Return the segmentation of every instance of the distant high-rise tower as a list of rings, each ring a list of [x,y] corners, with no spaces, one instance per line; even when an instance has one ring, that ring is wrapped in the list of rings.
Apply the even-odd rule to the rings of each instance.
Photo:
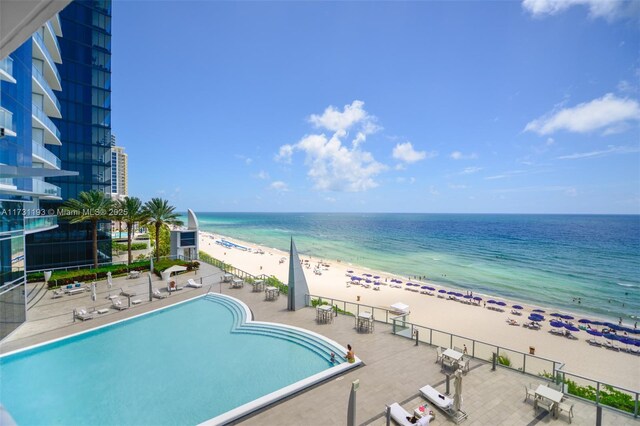
[[[59,13],[62,32],[65,36],[60,41],[62,90],[59,95],[63,118],[54,118],[53,122],[59,128],[62,147],[52,146],[51,151],[61,160],[63,169],[79,172],[77,176],[49,178],[48,182],[61,188],[61,200],[40,202],[45,209],[56,209],[66,200],[78,197],[81,192],[94,190],[111,194],[111,0],[75,0]],[[59,220],[57,229],[27,236],[26,242],[28,250],[27,270],[61,267],[71,265],[88,265],[93,263],[93,254],[91,224],[87,222],[74,224]],[[110,221],[105,220],[98,223],[98,262],[111,262],[111,244]]]
[[[128,195],[128,156],[124,151],[124,147],[116,146],[116,140],[115,135],[111,134],[111,194],[114,199],[121,199]]]

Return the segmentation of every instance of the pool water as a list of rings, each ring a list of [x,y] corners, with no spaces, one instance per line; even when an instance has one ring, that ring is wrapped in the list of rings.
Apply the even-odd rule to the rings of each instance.
[[[200,423],[296,382],[332,367],[325,352],[285,338],[274,337],[268,333],[236,332],[242,321],[228,304],[218,302],[207,296],[62,340],[0,358],[0,401],[19,425],[128,425],[167,425]]]

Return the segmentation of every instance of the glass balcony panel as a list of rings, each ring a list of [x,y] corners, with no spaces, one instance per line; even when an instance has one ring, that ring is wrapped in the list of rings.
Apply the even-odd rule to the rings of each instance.
[[[34,103],[32,103],[32,112],[33,116],[39,120],[45,127],[55,138],[54,140],[48,139],[45,134],[45,142],[52,144],[61,145],[60,138],[60,132],[53,122],[51,120],[44,112],[41,108]]]
[[[60,169],[61,167],[61,163],[60,159],[42,145],[32,140],[32,153],[42,159],[55,166],[55,168]]]
[[[49,51],[52,57],[56,63],[62,63],[61,55],[60,52],[60,48],[55,31],[50,21],[47,21],[45,25],[46,29],[47,27],[48,35],[45,32],[45,42],[48,42],[47,45]]]
[[[13,60],[10,56],[0,60],[0,80],[8,81],[12,83],[17,83],[13,75]]]
[[[34,78],[40,85],[53,103],[57,109],[56,113],[51,115],[57,118],[61,118],[61,107],[59,101],[41,71],[36,67],[32,65],[32,74]]]
[[[44,181],[36,179],[33,179],[32,182],[33,182],[32,191],[34,193],[50,197],[61,198],[61,188],[59,187]]]
[[[51,228],[57,226],[57,222],[58,218],[56,215],[46,215],[42,216],[25,216],[24,227],[25,231],[31,231],[39,229],[47,228]]]
[[[61,79],[60,75],[54,60],[46,46],[43,36],[40,32],[34,33],[32,38],[40,51],[44,57],[45,61],[48,63],[49,67],[53,72],[54,76],[57,80],[56,82],[50,82],[50,84],[55,90],[59,90]]]
[[[13,114],[9,111],[1,107],[0,108],[0,128],[3,128],[6,136],[16,136],[15,129],[13,123]]]

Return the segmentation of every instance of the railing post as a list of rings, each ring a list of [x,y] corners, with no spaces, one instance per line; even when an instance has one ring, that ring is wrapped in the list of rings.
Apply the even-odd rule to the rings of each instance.
[[[523,353],[523,367],[522,369],[523,375],[526,371],[526,361],[527,357],[526,353]]]
[[[596,405],[597,407],[600,403],[600,383],[598,380],[597,384],[596,393]]]
[[[635,394],[635,401],[634,414],[634,418],[636,418],[638,417],[639,401],[639,394],[637,391]]]
[[[449,347],[452,348],[453,348],[453,334],[450,334],[450,343]]]
[[[433,329],[430,329],[430,331],[429,344],[432,345],[432,339]]]
[[[475,358],[475,340],[472,340],[472,357]]]

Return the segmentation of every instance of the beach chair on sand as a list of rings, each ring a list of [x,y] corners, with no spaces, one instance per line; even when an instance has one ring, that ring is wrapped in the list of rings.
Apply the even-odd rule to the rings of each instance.
[[[202,286],[202,284],[198,283],[193,279],[189,279],[187,283],[187,287],[197,288],[201,288]]]
[[[411,418],[413,415],[408,412],[397,403],[392,403],[388,408],[391,418],[398,424],[402,426],[410,426],[413,424],[407,420],[407,417]],[[434,415],[428,414],[429,419],[427,423],[434,419]]]

